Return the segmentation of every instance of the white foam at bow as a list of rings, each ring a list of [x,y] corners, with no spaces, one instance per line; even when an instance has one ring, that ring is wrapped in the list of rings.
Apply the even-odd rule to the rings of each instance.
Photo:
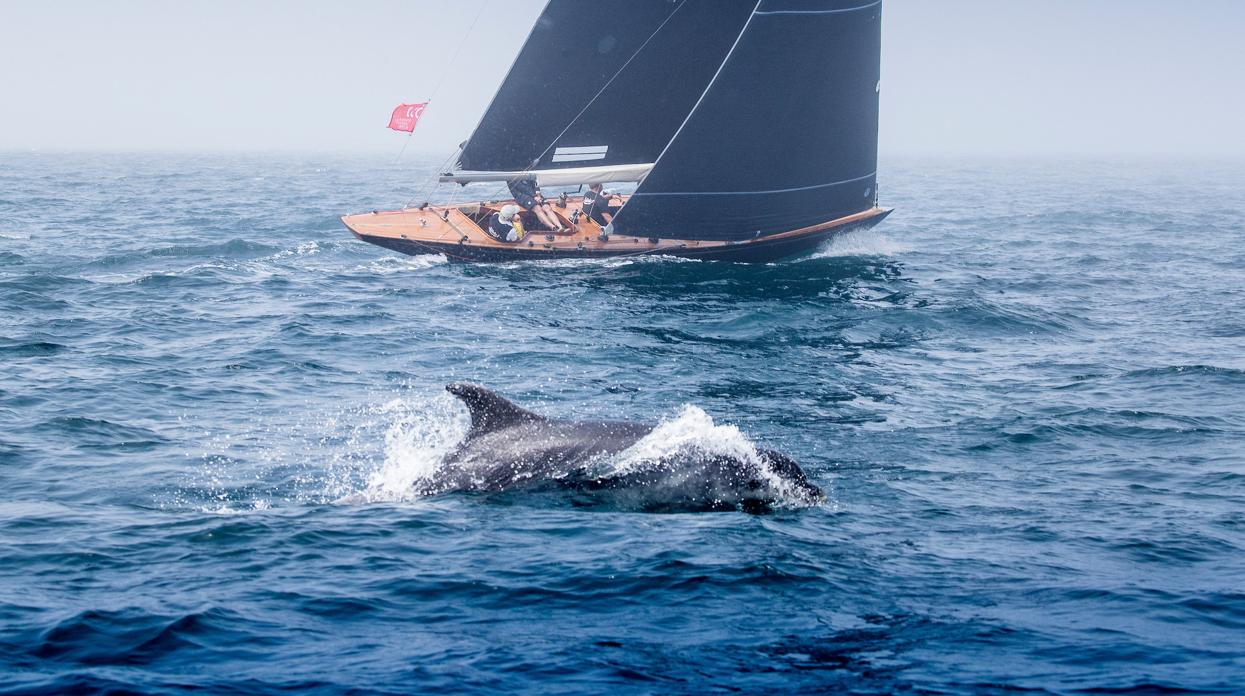
[[[810,258],[814,259],[853,256],[892,256],[911,251],[911,248],[890,238],[877,230],[865,230],[832,237],[831,241]]]

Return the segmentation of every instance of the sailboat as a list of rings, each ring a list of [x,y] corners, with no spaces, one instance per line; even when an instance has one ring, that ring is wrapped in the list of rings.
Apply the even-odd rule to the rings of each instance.
[[[574,194],[548,198],[561,229],[545,230],[529,211],[518,215],[527,234],[514,242],[493,235],[489,222],[516,201],[512,197],[343,216],[342,221],[359,239],[405,254],[442,254],[454,261],[499,261],[658,255],[747,262],[770,262],[810,252],[835,235],[876,225],[891,212],[878,206],[877,179],[881,0],[549,0],[497,93],[441,182],[462,185],[529,180],[542,187],[573,187],[608,182],[635,186],[633,193],[616,196],[609,215],[584,215],[584,198]]]

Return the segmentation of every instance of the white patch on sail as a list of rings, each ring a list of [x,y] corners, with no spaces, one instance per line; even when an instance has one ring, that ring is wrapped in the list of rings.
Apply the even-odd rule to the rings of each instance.
[[[554,155],[552,161],[556,163],[559,162],[567,162],[601,160],[605,158],[608,150],[608,146],[590,146],[586,147],[560,147],[555,149]]]
[[[591,183],[624,182],[641,182],[654,165],[652,163],[598,166],[572,167],[555,169],[497,172],[463,171],[445,174],[440,177],[440,182],[465,184],[480,182],[503,182],[518,178],[528,178],[535,176],[541,186],[572,186]]]

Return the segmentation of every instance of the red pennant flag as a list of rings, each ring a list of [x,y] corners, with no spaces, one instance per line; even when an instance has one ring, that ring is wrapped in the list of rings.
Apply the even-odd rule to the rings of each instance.
[[[427,106],[428,102],[423,103],[409,104],[400,104],[393,112],[388,127],[396,131],[413,132],[416,125],[423,112]]]

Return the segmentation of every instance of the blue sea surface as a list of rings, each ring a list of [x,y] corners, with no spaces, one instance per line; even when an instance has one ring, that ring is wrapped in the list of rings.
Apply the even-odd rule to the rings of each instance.
[[[1152,693],[1245,691],[1245,166],[1235,163],[884,160],[880,192],[896,212],[878,229],[839,238],[811,258],[762,266],[652,258],[470,266],[396,254],[353,240],[336,216],[407,203],[436,163],[312,155],[132,155],[0,153],[0,693],[126,692],[159,693],[763,693]],[[442,387],[460,378],[480,382],[544,414],[657,422],[670,442],[753,443],[787,452],[828,492],[824,505],[781,507],[773,513],[646,514],[529,494],[415,496],[413,486],[465,430],[465,412]]]

